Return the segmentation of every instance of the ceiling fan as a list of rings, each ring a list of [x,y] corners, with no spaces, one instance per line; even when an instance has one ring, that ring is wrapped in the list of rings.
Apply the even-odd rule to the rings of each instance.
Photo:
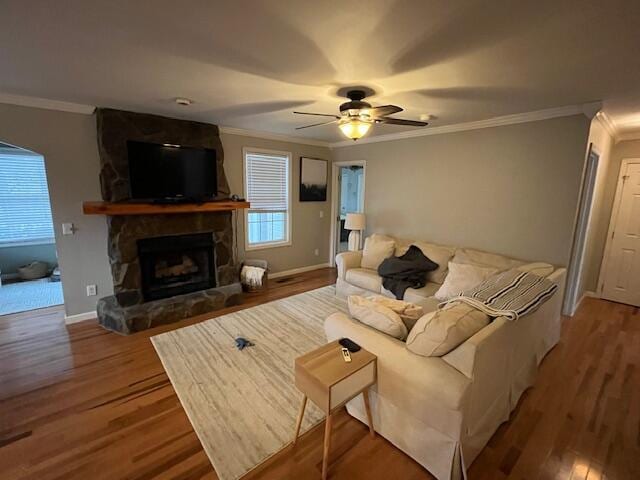
[[[366,97],[365,91],[355,89],[347,92],[346,96],[351,100],[342,104],[338,107],[341,115],[304,112],[293,111],[294,114],[322,116],[333,118],[330,120],[296,128],[296,130],[335,123],[337,123],[340,129],[345,136],[355,141],[364,136],[373,124],[380,123],[421,127],[429,124],[426,122],[400,119],[389,117],[389,115],[403,111],[403,108],[393,105],[388,105],[373,107],[368,103],[362,100]]]

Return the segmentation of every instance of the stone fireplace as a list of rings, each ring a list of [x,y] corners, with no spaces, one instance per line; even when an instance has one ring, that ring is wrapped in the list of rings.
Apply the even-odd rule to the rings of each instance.
[[[232,210],[211,212],[189,211],[176,214],[122,214],[107,216],[108,232],[108,253],[113,279],[114,295],[100,299],[97,308],[99,322],[105,328],[126,334],[191,317],[238,303],[241,292],[238,269],[234,253],[233,216],[238,214]],[[125,202],[128,190],[128,170],[126,154],[126,140],[197,146],[216,149],[217,159],[219,201],[229,197],[229,189],[223,167],[223,153],[216,126],[199,123],[101,108],[97,113],[98,137],[101,162],[101,180],[103,199],[108,202]]]

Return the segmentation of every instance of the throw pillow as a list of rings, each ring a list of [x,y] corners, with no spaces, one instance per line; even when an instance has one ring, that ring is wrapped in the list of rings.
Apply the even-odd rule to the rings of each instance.
[[[474,308],[461,302],[456,302],[440,310],[426,314],[418,321],[409,334],[406,344],[407,349],[416,354],[429,357],[437,357],[445,355],[459,346],[476,333],[489,324],[489,316]]]
[[[448,266],[449,270],[444,282],[434,296],[439,300],[444,301],[459,295],[461,292],[474,287],[499,271],[499,269],[491,267],[487,267],[471,264],[462,264],[449,262]]]
[[[382,235],[375,234],[366,238],[361,263],[361,267],[377,271],[379,266],[382,262],[385,259],[392,256],[395,250],[395,240],[390,237]]]
[[[552,273],[556,269],[553,265],[543,262],[532,262],[534,263],[529,263],[516,268],[516,270],[524,272],[528,272],[541,277],[546,277]]]
[[[423,316],[423,309],[421,306],[408,302],[378,295],[367,297],[370,301],[388,308],[398,314],[409,331],[413,327],[419,318]]]
[[[358,321],[395,338],[402,340],[406,338],[407,334],[407,329],[399,315],[389,308],[379,303],[374,302],[364,297],[356,295],[352,295],[348,297],[348,307],[351,316]]]

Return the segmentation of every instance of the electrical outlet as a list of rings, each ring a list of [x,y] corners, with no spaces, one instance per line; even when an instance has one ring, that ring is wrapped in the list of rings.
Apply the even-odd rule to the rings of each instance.
[[[324,211],[322,210],[319,211],[319,216],[320,218],[324,218]]]
[[[87,285],[86,288],[86,292],[87,296],[93,296],[97,295],[97,286],[95,285]]]
[[[318,256],[319,254],[319,249],[315,249],[314,252],[315,256]]]

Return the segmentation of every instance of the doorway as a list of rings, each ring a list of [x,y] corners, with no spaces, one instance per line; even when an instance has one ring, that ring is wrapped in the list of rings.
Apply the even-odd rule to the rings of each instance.
[[[365,174],[366,162],[362,161],[354,161],[352,162],[335,162],[332,167],[333,177],[333,192],[335,192],[332,199],[332,217],[333,219],[331,231],[331,264],[333,265],[335,261],[335,255],[348,250],[348,238],[350,231],[345,228],[346,217],[348,213],[364,213],[365,187]]]
[[[622,162],[617,186],[605,251],[598,287],[601,294],[601,298],[635,306],[640,306],[640,159],[626,159]]]
[[[63,304],[62,286],[57,261],[57,256],[44,159],[42,155],[20,148],[0,143],[0,316],[24,312]]]

